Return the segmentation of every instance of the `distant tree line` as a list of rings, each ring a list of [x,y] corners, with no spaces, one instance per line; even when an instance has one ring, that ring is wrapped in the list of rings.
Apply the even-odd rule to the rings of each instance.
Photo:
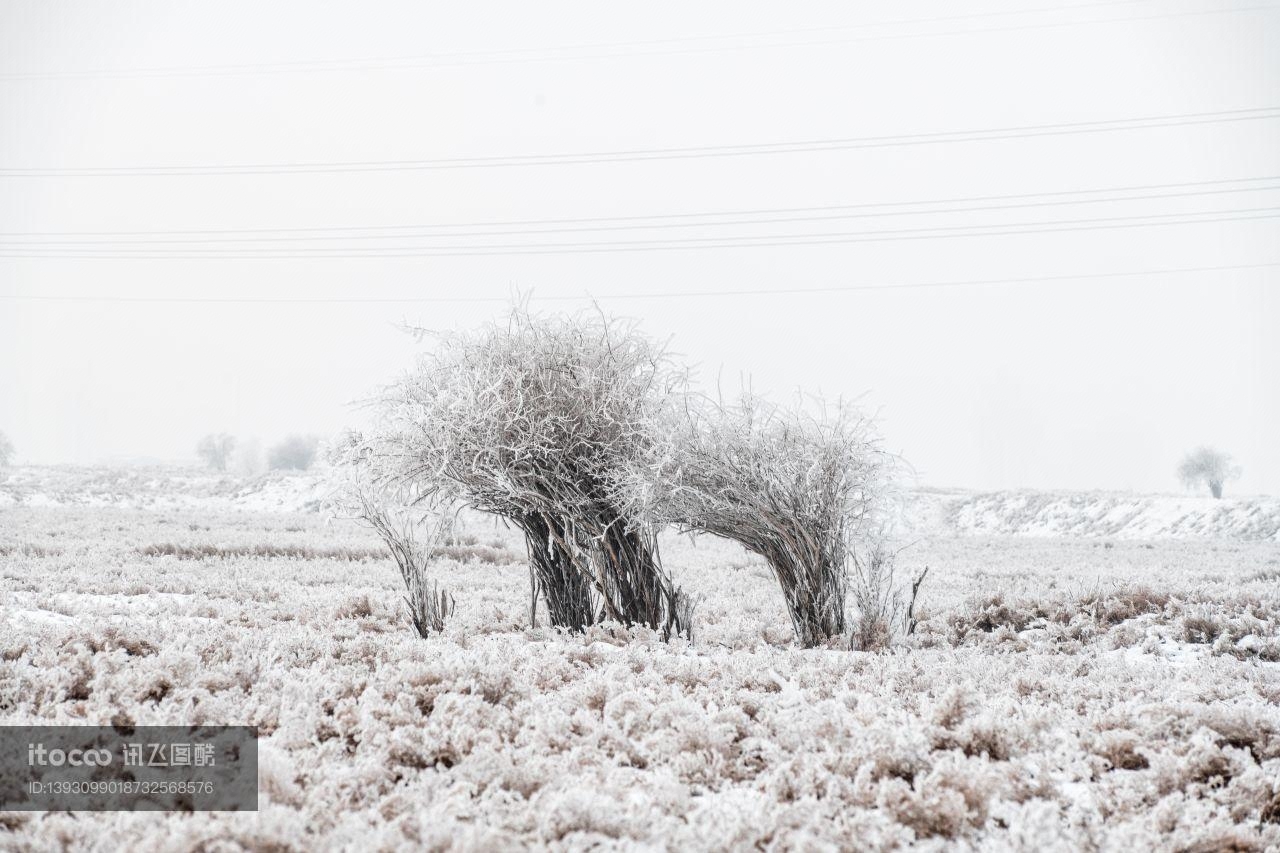
[[[208,434],[199,441],[196,447],[197,456],[211,469],[218,472],[227,472],[234,464],[237,448],[241,448],[241,469],[248,472],[261,465],[260,456],[256,462],[252,458],[259,452],[255,443],[238,444],[237,438],[225,432]],[[267,451],[267,467],[273,470],[309,470],[318,456],[319,438],[313,435],[294,434],[286,437]]]

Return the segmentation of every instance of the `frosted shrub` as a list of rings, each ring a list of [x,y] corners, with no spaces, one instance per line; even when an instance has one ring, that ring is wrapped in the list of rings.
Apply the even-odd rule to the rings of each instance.
[[[420,636],[426,639],[432,632],[441,633],[445,622],[455,608],[454,598],[428,578],[427,571],[434,541],[440,539],[447,526],[438,520],[430,523],[430,542],[421,541],[418,531],[420,526],[408,512],[391,508],[385,501],[365,491],[357,494],[360,519],[372,527],[389,549],[399,568],[406,587],[405,599],[413,625]]]
[[[426,638],[433,632],[442,632],[445,621],[455,610],[455,602],[453,597],[433,582],[428,587],[419,573],[414,573],[405,600],[408,606],[413,624],[419,636]]]
[[[748,393],[735,405],[726,405],[700,397],[689,397],[678,406],[665,433],[670,439],[646,470],[633,468],[628,486],[634,501],[661,522],[734,540],[767,560],[780,585],[798,642],[809,648],[846,634],[845,602],[851,549],[879,511],[890,457],[879,449],[869,420],[851,406],[841,405],[815,413],[780,408]]]
[[[440,506],[467,506],[505,518],[525,532],[536,596],[542,596],[553,624],[579,630],[604,618],[659,628],[666,635],[688,631],[685,603],[660,566],[653,529],[626,515],[612,491],[616,468],[652,452],[654,415],[682,379],[660,349],[633,327],[602,317],[539,317],[517,307],[505,322],[492,323],[472,333],[443,335],[413,371],[383,393],[376,403],[378,427],[364,442],[362,462],[377,482],[413,486],[427,502]]]
[[[876,537],[860,552],[855,548],[851,553],[852,570],[850,581],[850,595],[855,612],[851,635],[852,644],[855,649],[866,650],[882,649],[905,636],[913,634],[917,625],[916,604],[920,588],[928,572],[927,566],[908,586],[901,583],[896,572],[896,551],[890,550],[884,541]]]

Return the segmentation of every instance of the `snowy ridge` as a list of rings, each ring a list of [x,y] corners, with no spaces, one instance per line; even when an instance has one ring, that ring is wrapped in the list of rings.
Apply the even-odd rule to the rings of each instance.
[[[115,468],[31,466],[0,472],[0,506],[59,507],[105,507],[156,510],[184,510],[266,512],[319,512],[331,488],[324,473],[269,472],[252,478],[193,469],[161,467]]]
[[[1232,539],[1280,542],[1280,497],[1223,498],[1112,492],[1020,491],[981,492],[923,489],[909,495],[907,515],[915,532],[960,536],[1021,536],[1138,539]],[[31,466],[0,471],[0,506],[58,507],[63,506],[228,512],[320,512],[331,489],[326,472],[271,472],[253,478],[178,467],[115,468]]]
[[[1215,499],[1203,497],[1107,492],[1006,491],[983,493],[952,491],[922,491],[917,494],[913,513],[918,525],[930,531],[955,535],[985,535],[1099,537],[1126,539],[1202,538],[1280,541],[1280,497],[1251,497]]]

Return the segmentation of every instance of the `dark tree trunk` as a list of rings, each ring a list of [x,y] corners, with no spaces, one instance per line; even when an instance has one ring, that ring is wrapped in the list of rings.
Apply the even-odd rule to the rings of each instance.
[[[680,591],[676,590],[661,568],[653,547],[641,534],[627,528],[623,521],[616,519],[606,526],[598,546],[601,580],[604,586],[603,592],[614,617],[626,624],[642,624],[662,632],[665,640],[676,634],[691,637],[691,602]]]
[[[519,523],[525,532],[530,564],[535,585],[534,594],[535,607],[539,593],[544,600],[552,625],[579,632],[599,620],[592,592],[592,581],[576,566],[563,545],[566,541],[564,525],[558,522],[550,525],[542,516],[528,516]]]
[[[809,566],[795,564],[793,556],[781,549],[767,547],[762,554],[769,563],[783,591],[784,598],[797,640],[802,647],[811,648],[844,634],[847,625],[845,613],[846,582],[841,568],[829,565],[819,557],[815,557],[815,565]]]
[[[1209,485],[1213,498],[1218,499],[1222,498],[1223,486],[1222,482],[1210,481]]]
[[[635,533],[623,530],[621,523],[615,523],[606,530],[600,546],[604,562],[604,577],[610,601],[614,604],[618,616],[623,622],[645,624],[655,628],[661,625],[663,586],[657,565],[649,549]]]

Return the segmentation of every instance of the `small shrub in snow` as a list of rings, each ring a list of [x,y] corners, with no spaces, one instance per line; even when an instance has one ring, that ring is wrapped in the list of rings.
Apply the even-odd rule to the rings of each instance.
[[[917,625],[916,605],[920,588],[928,572],[927,566],[907,587],[900,583],[896,575],[896,551],[890,551],[884,542],[876,540],[861,555],[856,549],[852,551],[851,597],[856,613],[852,634],[852,644],[856,649],[869,650],[885,648],[896,640],[914,633]]]
[[[8,466],[12,461],[14,454],[14,446],[4,433],[0,431],[0,468]]]
[[[399,568],[406,587],[405,601],[413,624],[418,634],[424,638],[443,630],[445,621],[455,609],[455,599],[435,582],[428,579],[427,568],[433,554],[430,544],[422,542],[417,531],[419,526],[409,514],[393,510],[384,502],[363,492],[360,496],[360,518],[373,528],[390,550]],[[442,538],[446,526],[438,523],[428,528],[434,539]]]
[[[426,638],[433,632],[439,633],[443,630],[445,621],[455,611],[456,603],[453,596],[433,582],[429,585],[422,579],[421,572],[413,573],[406,600],[415,629],[421,637]]]

